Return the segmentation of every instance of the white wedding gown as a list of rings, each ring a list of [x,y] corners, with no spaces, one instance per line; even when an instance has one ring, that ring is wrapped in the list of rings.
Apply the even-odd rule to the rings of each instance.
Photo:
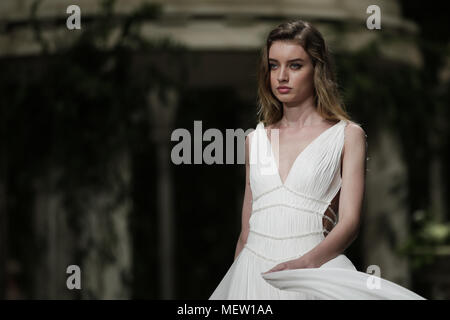
[[[357,271],[354,265],[345,255],[341,254],[317,268],[292,269],[262,274],[282,262],[294,259],[304,254],[320,243],[331,230],[326,230],[323,225],[323,218],[332,221],[332,225],[336,225],[338,218],[329,206],[341,187],[340,162],[344,141],[344,131],[347,121],[343,119],[323,132],[308,145],[296,158],[284,183],[281,181],[274,155],[273,149],[262,122],[249,135],[250,182],[253,200],[250,221],[250,229],[247,242],[209,299],[211,300],[224,299],[274,300],[279,299],[425,299],[405,288],[387,280],[364,272]],[[330,216],[325,213],[332,212]]]

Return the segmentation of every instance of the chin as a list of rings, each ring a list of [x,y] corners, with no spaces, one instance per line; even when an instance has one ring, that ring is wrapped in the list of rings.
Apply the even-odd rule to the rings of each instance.
[[[281,96],[283,97],[277,97],[277,98],[280,102],[289,103],[287,102],[292,102],[293,100],[293,99],[285,97],[286,96]]]

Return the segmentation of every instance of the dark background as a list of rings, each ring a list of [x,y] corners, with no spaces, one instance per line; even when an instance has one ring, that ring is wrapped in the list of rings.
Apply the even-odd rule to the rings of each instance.
[[[70,250],[60,264],[82,264],[96,245],[95,255],[106,264],[118,264],[115,249],[120,238],[115,238],[108,209],[98,215],[101,228],[87,235],[85,227],[90,214],[85,205],[105,190],[111,190],[111,207],[131,200],[127,232],[130,239],[131,266],[121,279],[126,298],[159,299],[163,297],[159,284],[158,201],[158,146],[152,135],[154,123],[146,105],[148,91],[155,86],[174,86],[179,91],[179,109],[174,119],[173,128],[185,128],[192,133],[194,120],[202,120],[203,129],[216,128],[223,132],[228,128],[254,128],[256,123],[256,71],[259,52],[255,51],[194,51],[169,43],[153,43],[139,37],[130,26],[155,17],[159,11],[151,6],[128,19],[109,20],[107,4],[104,19],[88,20],[90,27],[73,45],[53,53],[46,52],[47,43],[42,39],[43,54],[32,56],[1,56],[0,61],[0,153],[1,268],[0,297],[8,299],[66,298],[105,299],[102,289],[59,295],[60,289],[45,288],[50,271],[48,241],[36,214],[40,196],[57,194],[71,235]],[[449,82],[440,80],[439,73],[445,68],[449,55],[449,22],[443,2],[402,0],[400,4],[405,18],[416,23],[420,31],[416,40],[425,61],[422,69],[387,59],[380,59],[379,45],[375,44],[355,53],[335,53],[338,78],[348,111],[357,122],[362,123],[370,142],[385,125],[401,138],[401,148],[408,174],[407,211],[412,212],[429,207],[433,199],[430,185],[430,154],[438,154],[443,164],[449,163],[449,136],[448,123]],[[240,216],[244,191],[245,169],[243,165],[176,165],[168,163],[172,178],[174,223],[174,298],[207,299],[231,265],[240,228]],[[445,255],[439,259],[445,264],[424,264],[434,256],[430,254],[412,258],[417,265],[412,290],[432,299],[432,281],[420,276],[448,266]],[[431,248],[450,245],[449,236],[439,241],[424,237],[421,223],[412,223],[411,249],[426,242]],[[248,84],[253,98],[244,99],[234,86],[207,79],[210,74],[218,78],[238,78]],[[122,26],[123,34],[112,48],[106,50],[95,43],[108,34],[113,26]],[[363,244],[357,240],[347,251],[357,267],[363,267]],[[130,177],[125,182],[120,174],[120,161],[125,153],[129,159]],[[443,189],[448,209],[450,173],[445,165],[442,172]],[[2,21],[2,33],[6,34],[21,26]],[[39,35],[39,25],[32,18],[22,23],[31,25]],[[66,233],[57,233],[56,243],[67,241]],[[430,145],[431,135],[439,137],[437,145]],[[442,214],[447,222],[450,214],[447,208]],[[100,235],[103,242],[95,240]]]

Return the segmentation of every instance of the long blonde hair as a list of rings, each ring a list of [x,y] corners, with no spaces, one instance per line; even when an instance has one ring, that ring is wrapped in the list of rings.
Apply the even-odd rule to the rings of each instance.
[[[351,120],[346,111],[337,87],[331,57],[326,44],[320,32],[313,26],[309,23],[302,20],[294,20],[281,24],[270,32],[267,38],[265,46],[262,48],[260,56],[261,58],[258,73],[258,112],[259,120],[268,125],[278,122],[283,117],[283,108],[282,104],[275,96],[272,92],[270,82],[270,72],[268,59],[269,49],[274,41],[293,40],[303,47],[311,59],[314,69],[314,99],[317,112],[326,120]]]

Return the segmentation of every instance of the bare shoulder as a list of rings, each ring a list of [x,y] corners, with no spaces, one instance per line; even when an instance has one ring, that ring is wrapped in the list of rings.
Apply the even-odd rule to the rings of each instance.
[[[352,121],[348,121],[348,123],[345,128],[345,135],[346,139],[351,140],[364,140],[368,136],[367,135],[363,128],[358,124]]]
[[[347,149],[358,149],[365,148],[367,135],[363,128],[358,124],[354,122],[350,121],[349,120],[347,125],[346,125],[344,134],[345,136],[344,150]]]

